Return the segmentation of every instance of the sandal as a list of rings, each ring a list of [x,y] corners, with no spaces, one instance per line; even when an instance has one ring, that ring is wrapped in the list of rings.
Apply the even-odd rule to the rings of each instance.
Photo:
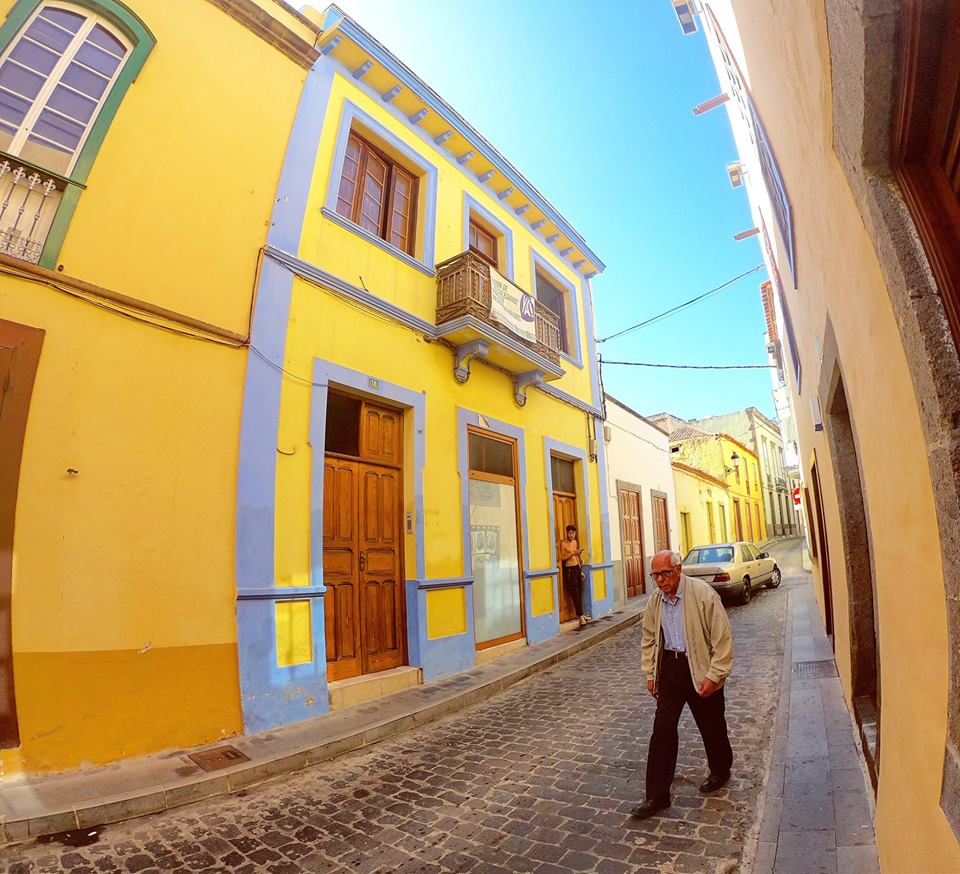
[[[585,627],[588,621],[586,616],[582,615],[579,618],[579,623],[580,627]]]

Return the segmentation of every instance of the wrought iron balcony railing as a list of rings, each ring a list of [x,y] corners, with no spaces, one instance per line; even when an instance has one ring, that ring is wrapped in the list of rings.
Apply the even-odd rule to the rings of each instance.
[[[0,253],[34,264],[39,262],[43,248],[55,217],[65,185],[63,180],[15,159],[3,157],[0,161],[0,239]]]
[[[437,265],[438,289],[436,323],[440,325],[466,315],[471,315],[502,331],[508,330],[491,318],[491,291],[490,268],[487,262],[471,251],[466,251]],[[518,338],[519,342],[529,347],[554,364],[560,364],[561,338],[559,316],[539,301],[535,299],[535,330],[537,339],[535,343]]]

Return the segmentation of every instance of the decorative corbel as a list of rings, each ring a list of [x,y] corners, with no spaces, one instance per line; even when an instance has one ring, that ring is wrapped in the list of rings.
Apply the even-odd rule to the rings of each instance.
[[[514,382],[515,392],[514,399],[518,406],[523,407],[527,401],[527,397],[526,393],[531,386],[537,386],[543,384],[545,373],[541,370],[535,370],[517,374]]]
[[[462,384],[468,381],[470,374],[470,363],[475,358],[485,358],[489,350],[489,343],[484,340],[474,340],[455,348],[456,361],[454,371],[454,375],[457,381]]]

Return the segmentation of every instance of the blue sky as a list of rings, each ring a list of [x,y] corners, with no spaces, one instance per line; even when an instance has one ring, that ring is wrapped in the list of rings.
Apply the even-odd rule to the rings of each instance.
[[[724,166],[737,157],[724,108],[696,118],[690,109],[720,91],[702,34],[684,38],[667,0],[601,0],[589,6],[570,0],[489,0],[483,5],[449,0],[340,0],[337,4],[395,53],[481,131],[566,216],[608,266],[593,282],[598,337],[605,337],[716,286],[762,262],[757,238],[735,243],[732,235],[753,225],[744,191],[731,189]],[[689,364],[766,363],[759,285],[767,275],[761,271],[682,313],[599,346],[606,359]],[[667,410],[686,418],[717,414],[754,405],[770,416],[774,414],[769,371],[682,371],[606,365],[603,372],[606,390],[643,414]]]

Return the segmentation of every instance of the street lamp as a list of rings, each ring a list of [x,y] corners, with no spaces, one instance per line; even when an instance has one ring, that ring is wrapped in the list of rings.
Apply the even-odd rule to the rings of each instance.
[[[734,451],[731,456],[731,461],[736,468],[739,464],[740,456]]]

